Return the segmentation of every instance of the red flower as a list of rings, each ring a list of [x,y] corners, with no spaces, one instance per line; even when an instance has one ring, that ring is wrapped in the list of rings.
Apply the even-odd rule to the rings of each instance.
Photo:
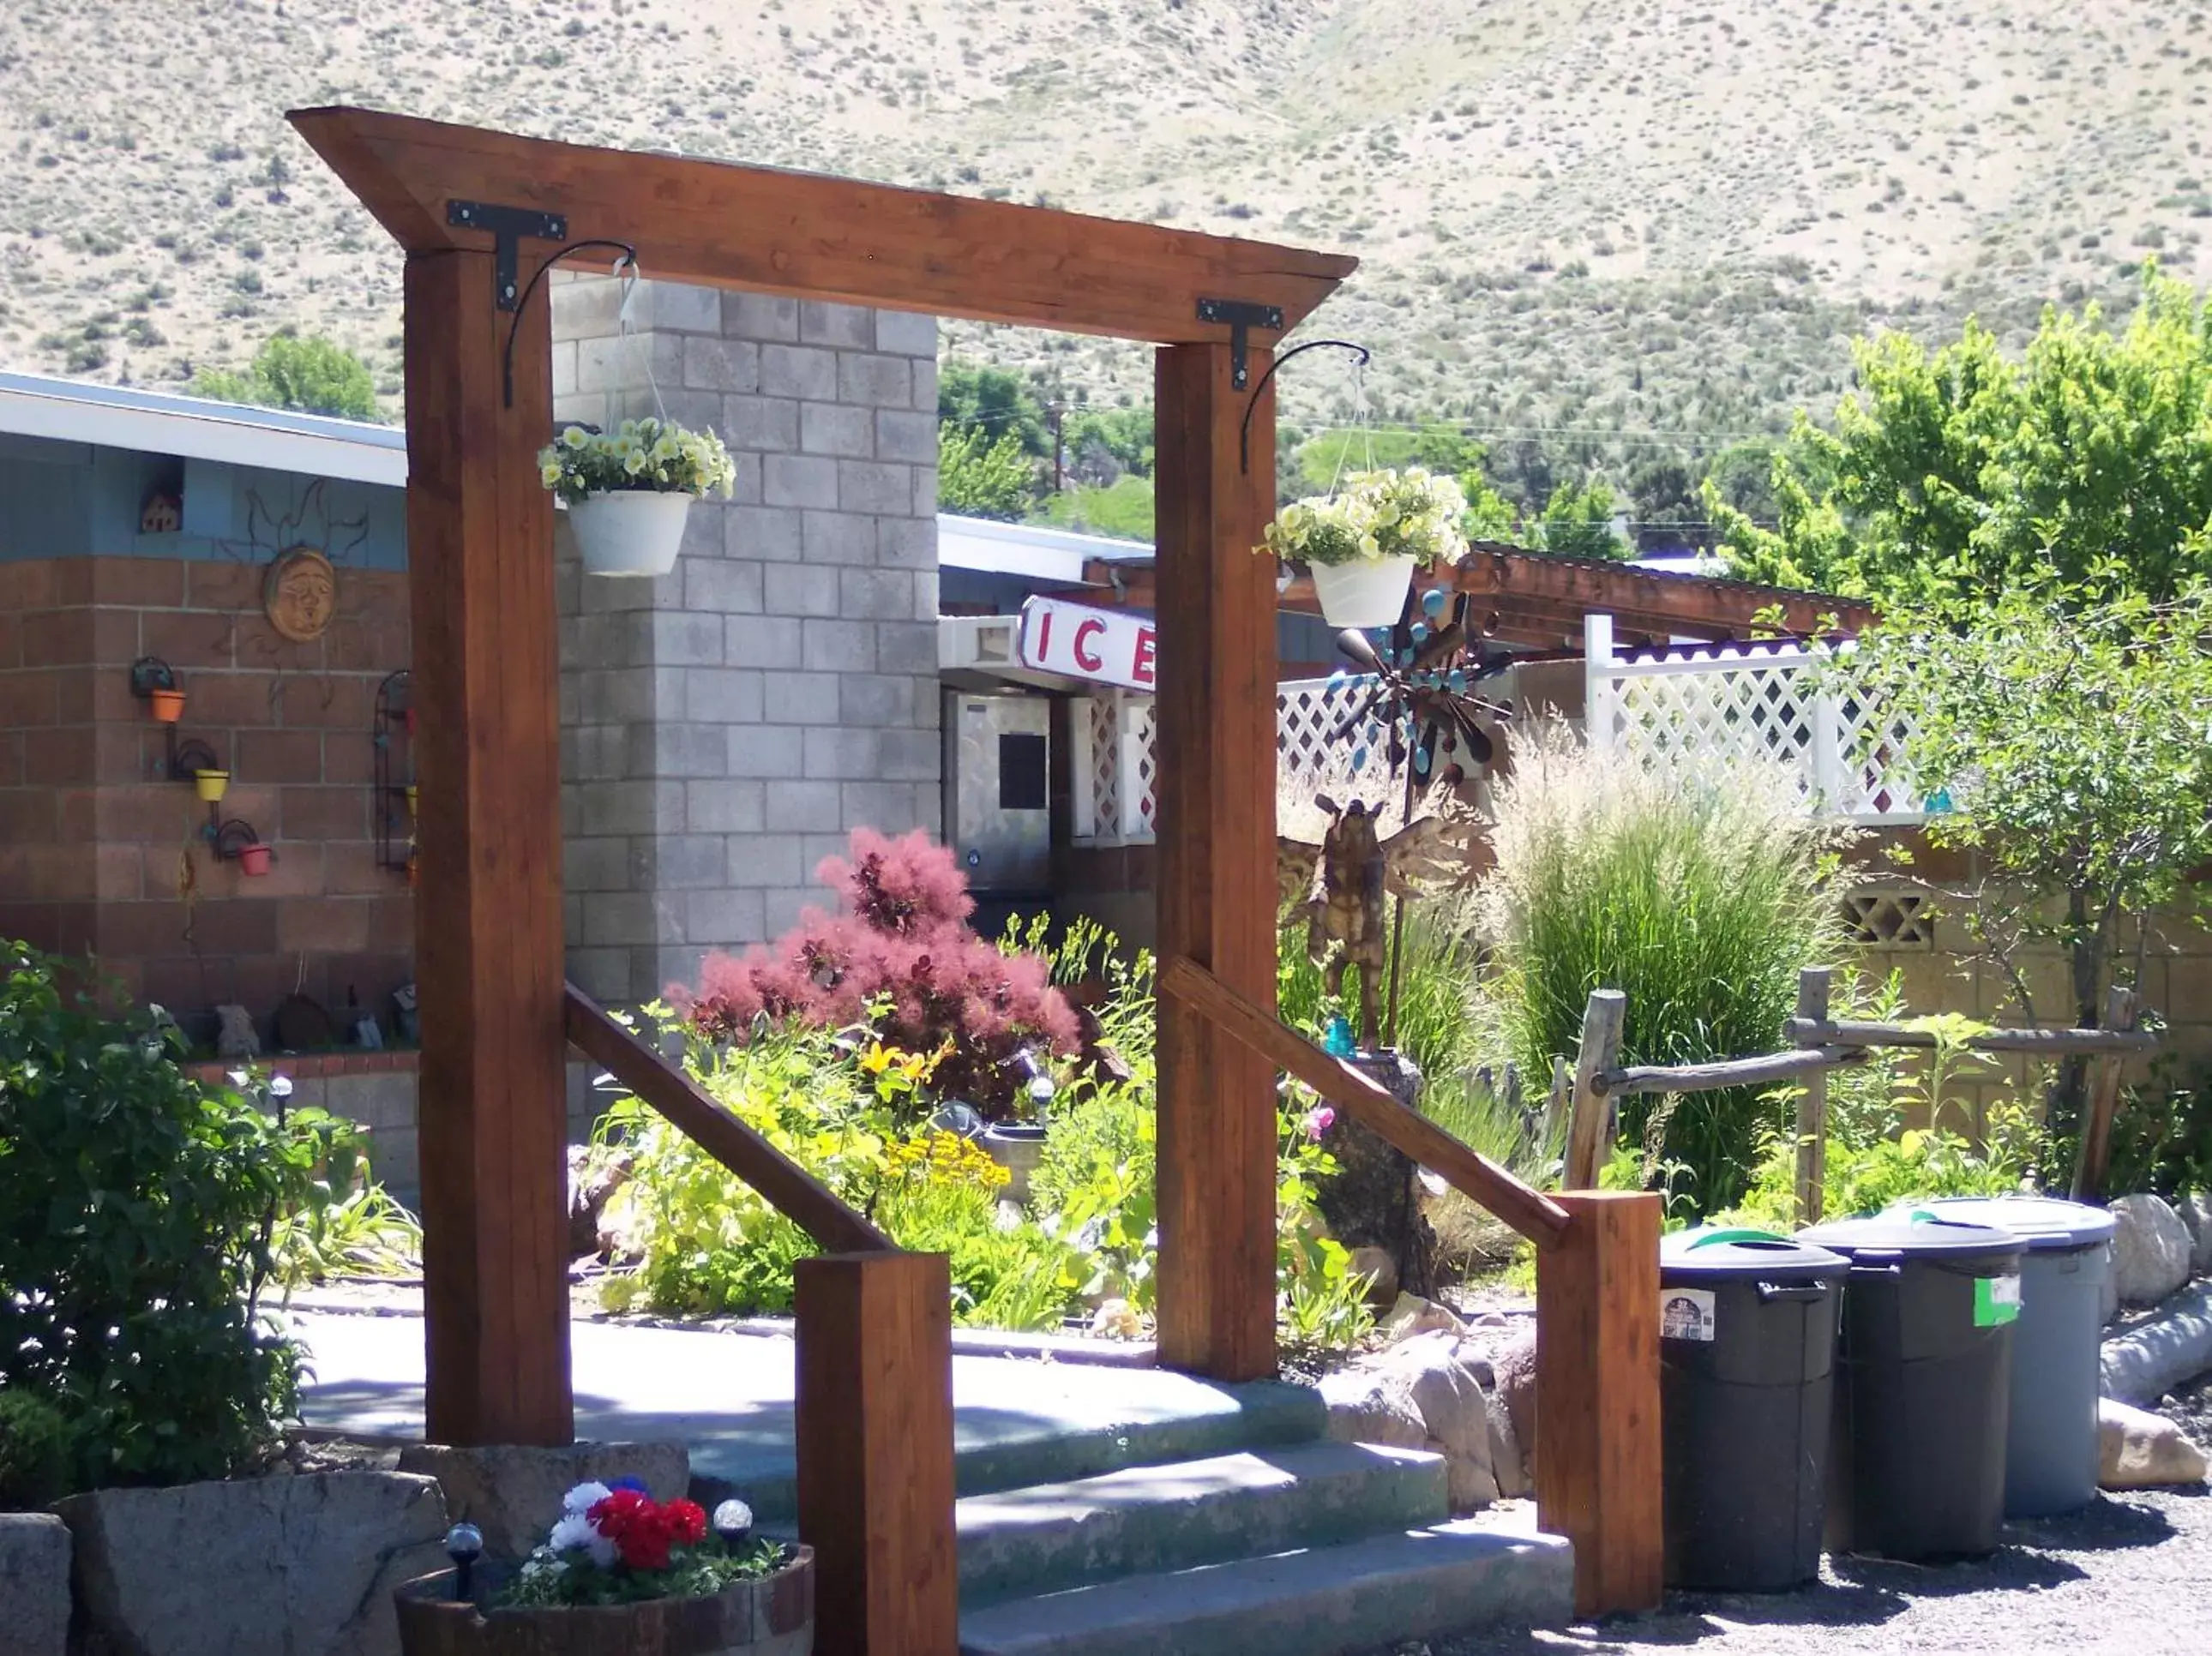
[[[586,1517],[600,1534],[615,1542],[622,1564],[639,1571],[659,1571],[669,1568],[671,1546],[689,1520],[672,1508],[696,1506],[682,1501],[665,1508],[635,1490],[618,1489],[591,1507]],[[699,1532],[703,1534],[703,1513]]]
[[[687,1545],[696,1544],[703,1540],[708,1526],[707,1514],[702,1507],[687,1499],[679,1498],[665,1504],[663,1509],[670,1521],[676,1542]]]

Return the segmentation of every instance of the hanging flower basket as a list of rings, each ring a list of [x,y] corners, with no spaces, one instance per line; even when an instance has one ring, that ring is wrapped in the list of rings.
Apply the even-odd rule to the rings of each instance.
[[[1310,567],[1325,618],[1338,628],[1371,628],[1393,625],[1401,615],[1415,568],[1440,561],[1456,561],[1468,549],[1461,525],[1467,507],[1456,480],[1413,468],[1356,472],[1332,495],[1286,506],[1267,529],[1262,551]]]
[[[611,577],[665,575],[675,567],[690,501],[714,490],[730,495],[735,475],[728,450],[714,433],[696,433],[659,419],[626,420],[612,434],[594,432],[571,425],[539,455],[542,481],[566,507],[586,571]]]

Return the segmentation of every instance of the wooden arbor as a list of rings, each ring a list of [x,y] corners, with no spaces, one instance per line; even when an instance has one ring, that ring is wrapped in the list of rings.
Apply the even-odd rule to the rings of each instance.
[[[1305,317],[1355,265],[1348,258],[821,176],[572,146],[350,108],[295,111],[292,123],[405,249],[405,348],[415,671],[423,719],[418,958],[429,1432],[447,1442],[566,1442],[573,1434],[566,1305],[562,950],[551,503],[533,459],[550,433],[549,306],[518,300],[544,260],[575,242],[629,246],[652,277],[1144,340],[1158,344],[1161,792],[1159,942],[1262,1004],[1273,1004],[1273,567],[1251,552],[1273,507],[1273,417],[1268,396],[1251,413],[1249,467],[1239,464],[1239,432],[1278,336]],[[1267,1063],[1170,1004],[1160,1028],[1161,1347],[1176,1366],[1228,1379],[1273,1372],[1273,1107]]]

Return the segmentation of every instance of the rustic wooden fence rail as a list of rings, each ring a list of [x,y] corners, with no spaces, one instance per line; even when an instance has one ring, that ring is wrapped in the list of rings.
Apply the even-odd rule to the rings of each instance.
[[[1565,1182],[1571,1186],[1593,1186],[1614,1134],[1617,1102],[1627,1096],[1697,1093],[1797,1081],[1802,1086],[1797,1113],[1796,1205],[1800,1223],[1814,1223],[1823,1216],[1827,1075],[1837,1069],[1864,1063],[1875,1049],[1933,1050],[1939,1043],[1933,1032],[1901,1024],[1830,1019],[1832,969],[1815,967],[1801,972],[1796,1014],[1786,1025],[1793,1047],[1775,1052],[1692,1065],[1622,1066],[1617,1061],[1626,1004],[1618,991],[1597,990],[1589,996],[1573,1075]],[[1969,1052],[2052,1059],[2086,1054],[2095,1059],[2071,1192],[2077,1200],[2101,1195],[2125,1060],[2156,1051],[2157,1035],[2136,1028],[2138,1006],[2132,992],[2117,987],[2109,993],[2103,1028],[1996,1028],[1962,1042]]]
[[[1202,1017],[1507,1222],[1538,1249],[1538,1411],[1535,1470],[1540,1524],[1574,1543],[1577,1610],[1584,1616],[1653,1607],[1660,1601],[1663,1563],[1658,1380],[1658,1247],[1662,1214],[1656,1196],[1580,1191],[1553,1196],[1538,1192],[1405,1105],[1370,1078],[1288,1028],[1270,1011],[1187,957],[1173,956],[1160,969],[1159,992]]]
[[[795,1265],[796,1377],[794,1423],[799,1534],[816,1549],[819,1613],[844,1649],[951,1650],[957,1592],[950,1275],[946,1255],[908,1253],[720,1104],[688,1076],[573,985],[563,986],[567,1040],[801,1228],[825,1253]],[[887,1646],[884,1629],[904,1631]]]

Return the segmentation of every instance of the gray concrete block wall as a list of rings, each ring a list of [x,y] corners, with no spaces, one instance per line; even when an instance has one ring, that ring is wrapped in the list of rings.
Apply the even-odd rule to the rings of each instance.
[[[811,870],[856,825],[893,833],[940,825],[935,517],[936,322],[931,318],[648,282],[638,283],[623,335],[619,282],[564,274],[553,282],[555,417],[603,426],[655,413],[720,433],[738,463],[734,497],[695,504],[677,570],[656,580],[585,578],[563,532],[557,537],[567,920],[570,975],[604,1000],[635,1003],[695,977],[702,955],[770,938],[823,897]]]

